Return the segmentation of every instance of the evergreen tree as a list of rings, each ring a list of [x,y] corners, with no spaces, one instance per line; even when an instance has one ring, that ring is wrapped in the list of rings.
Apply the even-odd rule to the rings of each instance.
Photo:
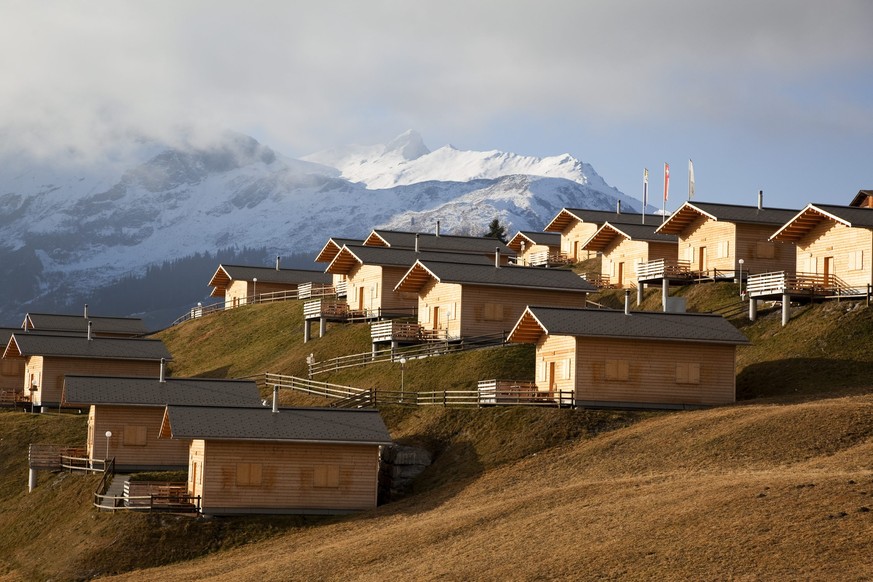
[[[506,234],[506,228],[500,224],[498,219],[494,218],[490,223],[488,227],[489,229],[486,235],[485,233],[485,238],[494,238],[499,240],[504,243],[508,242],[507,241]]]

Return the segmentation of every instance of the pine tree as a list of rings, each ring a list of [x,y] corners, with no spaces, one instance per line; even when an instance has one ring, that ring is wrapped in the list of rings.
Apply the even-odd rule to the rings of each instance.
[[[485,238],[494,238],[499,240],[504,243],[508,242],[507,241],[506,234],[506,228],[500,224],[498,219],[494,218],[490,223],[488,227],[489,229],[486,235],[485,233]]]

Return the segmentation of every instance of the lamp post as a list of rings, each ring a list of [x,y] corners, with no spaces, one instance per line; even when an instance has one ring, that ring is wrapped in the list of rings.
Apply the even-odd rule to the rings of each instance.
[[[110,440],[112,436],[112,432],[108,430],[105,432],[106,442],[106,449],[105,460],[104,467],[106,462],[107,464],[109,460],[109,446]]]
[[[257,281],[258,281],[257,277],[253,277],[253,298],[252,302],[256,304],[257,298]]]
[[[740,295],[742,298],[743,294],[743,271],[744,259],[740,258],[738,262],[739,262],[739,277]]]
[[[403,402],[404,398],[404,374],[406,359],[405,357],[401,357],[399,361],[401,365],[401,395],[400,402]]]

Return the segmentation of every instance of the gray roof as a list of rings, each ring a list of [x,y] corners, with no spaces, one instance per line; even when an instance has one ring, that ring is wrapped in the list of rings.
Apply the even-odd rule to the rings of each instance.
[[[172,438],[218,440],[233,440],[373,444],[390,444],[391,438],[378,410],[369,409],[282,408],[275,414],[269,407],[252,408],[168,406],[167,413]]]
[[[546,269],[539,267],[509,266],[497,268],[493,265],[477,265],[450,263],[434,261],[417,261],[416,266],[420,265],[440,282],[477,285],[497,287],[528,288],[582,292],[593,292],[597,289],[572,271],[564,269]],[[402,279],[398,287],[404,283]]]
[[[519,323],[530,313],[549,335],[567,335],[579,337],[623,338],[646,339],[669,341],[686,341],[728,344],[749,344],[748,339],[728,321],[719,315],[709,314],[652,312],[636,311],[626,315],[622,310],[561,308],[529,306]]]
[[[416,253],[415,250],[386,247],[355,245],[345,245],[345,248],[364,264],[373,265],[409,267],[420,259],[436,260],[446,262],[479,264],[486,265],[493,265],[495,258],[482,254],[470,254],[433,251],[420,251]],[[492,254],[495,248],[492,244]]]
[[[84,314],[75,315],[38,313],[27,313],[25,317],[25,325],[38,331],[61,331],[83,333],[87,333],[87,325],[88,321],[92,322],[92,333],[101,334],[146,335],[148,331],[141,318],[92,316],[85,317]]]
[[[435,250],[453,252],[485,253],[494,252],[495,246],[500,248],[502,254],[515,255],[513,251],[498,239],[481,237],[450,235],[438,235],[431,233],[420,233],[375,229],[371,234],[375,234],[385,241],[391,248],[401,248],[414,249],[416,236],[418,236],[419,250]]]
[[[197,378],[166,378],[166,382],[160,382],[158,378],[85,376],[67,375],[65,379],[64,395],[66,401],[81,403],[140,406],[163,406],[167,405],[261,407],[262,401],[255,381]]]
[[[678,243],[678,237],[675,235],[656,232],[657,225],[648,225],[629,223],[618,223],[614,224],[609,222],[603,225],[591,238],[595,238],[607,226],[630,237],[630,240],[650,242]]]
[[[519,231],[509,242],[520,236],[525,238],[538,245],[555,246],[559,246],[561,242],[561,237],[560,233],[535,231]]]
[[[604,223],[605,222],[642,224],[642,215],[639,213],[627,212],[616,212],[612,210],[598,210],[574,208],[565,208],[561,210],[567,212],[584,222]],[[647,214],[645,217],[645,224],[660,224],[661,218],[656,215]]]
[[[332,277],[320,270],[291,269],[251,266],[221,264],[218,268],[224,270],[231,280],[242,281],[251,281],[256,277],[260,283],[296,284],[310,282],[317,283],[328,283],[332,282]]]
[[[139,339],[95,337],[90,340],[83,336],[67,336],[34,334],[20,331],[12,335],[6,350],[14,343],[22,356],[30,355],[109,359],[146,360],[157,361],[161,359],[169,360],[173,358],[162,341],[155,339]]]
[[[782,225],[796,215],[797,209],[770,208],[764,207],[759,209],[756,205],[749,206],[691,201],[687,201],[683,206],[690,206],[715,217],[719,220],[730,222],[765,224],[772,225]]]
[[[810,207],[823,211],[847,222],[853,227],[868,228],[873,228],[873,208],[812,203],[803,210],[797,213],[791,217],[792,219],[801,214]]]

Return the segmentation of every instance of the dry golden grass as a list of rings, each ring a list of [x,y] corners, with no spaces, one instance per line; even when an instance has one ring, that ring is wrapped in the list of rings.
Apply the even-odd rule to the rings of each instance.
[[[656,416],[623,429],[572,442],[354,518],[320,526],[297,528],[272,540],[170,567],[136,572],[125,578],[140,580],[251,580],[531,579],[869,579],[873,574],[873,417],[873,396],[855,396],[785,405],[752,405]]]

